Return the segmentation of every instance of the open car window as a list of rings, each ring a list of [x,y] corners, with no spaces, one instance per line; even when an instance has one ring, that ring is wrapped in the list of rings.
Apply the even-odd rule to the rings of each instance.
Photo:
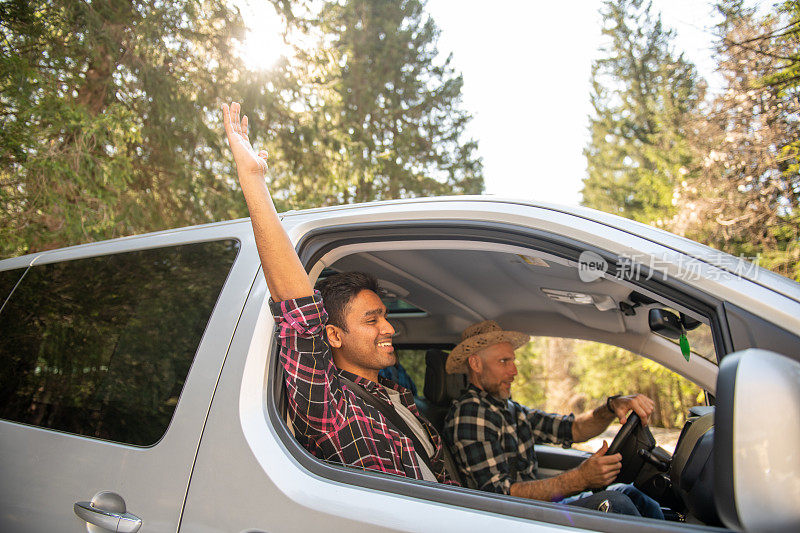
[[[591,340],[617,346],[648,357],[713,392],[719,348],[709,317],[691,309],[663,299],[638,286],[634,280],[603,276],[586,281],[581,279],[577,264],[551,254],[515,246],[459,241],[428,243],[411,241],[393,245],[381,243],[376,250],[355,246],[337,258],[336,252],[330,253],[331,265],[320,272],[323,276],[337,271],[358,270],[373,273],[387,290],[386,304],[390,311],[388,316],[397,330],[395,344],[423,347],[427,345],[455,345],[466,326],[488,319],[496,320],[505,328],[536,335]],[[652,331],[647,317],[654,310],[686,318],[688,326],[685,332],[690,352],[689,362],[684,359],[678,337]]]
[[[608,397],[617,394],[643,393],[655,401],[656,408],[650,423],[651,430],[660,446],[672,453],[691,407],[705,404],[705,393],[699,386],[656,362],[618,347],[598,342],[550,337],[536,337],[516,352],[518,372],[512,388],[512,397],[522,404],[548,412],[581,414],[603,404]],[[599,449],[603,440],[610,442],[621,426],[615,420],[606,431],[589,441],[573,444],[573,448],[593,452]]]
[[[460,341],[462,331],[469,325],[489,319],[498,321],[504,329],[523,331],[535,338],[527,350],[536,350],[536,342],[571,342],[581,358],[572,362],[570,371],[582,379],[571,391],[581,404],[578,410],[544,404],[544,410],[566,414],[595,407],[612,394],[639,392],[657,397],[663,405],[661,426],[655,433],[670,450],[692,408],[706,403],[705,389],[713,395],[721,347],[714,300],[697,299],[698,292],[680,290],[680,284],[671,285],[656,276],[631,279],[607,275],[581,280],[578,257],[583,248],[558,245],[535,236],[509,239],[502,230],[458,227],[434,231],[422,224],[417,234],[403,227],[401,238],[393,239],[391,230],[357,233],[326,242],[324,237],[314,237],[300,255],[315,282],[336,272],[363,271],[374,275],[387,293],[388,318],[397,332],[393,340],[402,366],[416,385],[417,405],[424,414],[442,421],[447,408],[440,398],[427,398],[427,357],[433,349],[445,353]],[[687,332],[692,352],[688,362],[673,339],[652,331],[647,318],[653,308],[689,318],[700,324]],[[348,478],[348,468],[328,472],[337,481],[379,487],[407,496],[434,497],[415,482],[399,479],[385,480],[379,472]],[[435,499],[455,505],[497,511],[497,497],[504,498],[504,507],[517,498],[437,485]],[[576,466],[586,456],[577,448],[541,454],[540,465],[546,477]],[[534,358],[521,364],[514,399],[532,407],[538,407],[536,387],[523,393],[523,366],[528,364],[528,384],[551,374],[532,367],[543,364]],[[604,361],[618,362],[616,382],[598,370]],[[527,516],[532,504],[540,514],[546,510],[527,500],[517,516]],[[461,232],[469,232],[469,239],[460,238]],[[561,523],[554,514],[551,523]],[[601,359],[590,365],[593,356]]]

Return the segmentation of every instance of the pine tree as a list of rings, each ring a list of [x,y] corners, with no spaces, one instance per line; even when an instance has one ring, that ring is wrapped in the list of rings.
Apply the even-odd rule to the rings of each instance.
[[[800,141],[800,103],[797,80],[792,81],[792,71],[800,54],[796,15],[781,9],[763,18],[757,16],[755,10],[743,8],[741,1],[727,1],[718,6],[725,19],[719,26],[718,67],[725,81],[725,89],[712,100],[705,113],[695,119],[691,141],[698,162],[697,173],[679,189],[680,213],[670,225],[670,229],[732,254],[753,258],[759,256],[759,264],[800,281]]]
[[[766,38],[772,38],[780,47],[780,53],[777,71],[766,76],[763,81],[764,84],[777,88],[785,94],[796,94],[800,87],[800,0],[787,0],[778,6],[776,27],[768,34],[761,37]]]
[[[11,0],[0,3],[0,217],[0,257],[95,240],[245,215],[246,211],[231,173],[217,116],[220,99],[237,93],[240,86],[252,83],[246,72],[239,71],[232,40],[244,36],[242,17],[224,0],[164,0],[159,2],[119,0],[85,1],[61,0]]]
[[[439,194],[480,193],[483,189],[482,167],[475,142],[464,138],[469,115],[459,108],[462,80],[436,50],[437,29],[419,0],[357,0],[320,3],[303,1],[269,0],[300,36],[298,53],[270,72],[249,72],[241,67],[234,44],[245,33],[240,13],[225,0],[106,0],[93,2],[0,0],[0,257],[102,239],[246,215],[219,123],[218,107],[223,98],[243,101],[257,142],[271,151],[269,180],[278,208],[312,207],[360,201]],[[316,16],[305,16],[312,9],[320,9]]]
[[[270,132],[259,139],[273,154],[271,174],[277,202],[284,207],[303,207],[442,194],[476,194],[483,191],[482,163],[476,154],[477,144],[465,138],[465,128],[470,116],[459,107],[463,80],[450,66],[450,58],[439,61],[436,43],[438,31],[419,0],[345,0],[326,3],[316,17],[301,24],[306,30],[306,42],[313,37],[321,45],[310,50],[299,50],[298,57],[284,64],[283,86],[274,90],[288,99],[284,103],[297,112],[290,121],[279,124],[265,116],[266,123],[255,123],[253,130]]]
[[[648,223],[662,223],[674,212],[673,197],[675,185],[684,180],[692,165],[692,154],[686,142],[685,124],[688,117],[702,99],[703,91],[695,67],[680,55],[676,57],[671,46],[673,32],[663,28],[659,14],[652,14],[650,2],[639,0],[607,0],[602,11],[605,23],[603,33],[609,41],[603,57],[595,61],[592,68],[592,102],[594,114],[590,119],[591,140],[584,153],[587,158],[588,175],[584,182],[583,201],[585,205]]]

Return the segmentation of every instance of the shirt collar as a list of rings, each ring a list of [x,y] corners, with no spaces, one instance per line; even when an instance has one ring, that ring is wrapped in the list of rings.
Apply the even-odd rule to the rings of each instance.
[[[345,370],[337,368],[338,373],[342,376],[372,392],[379,388],[377,383]]]
[[[345,370],[337,368],[338,374],[361,386],[371,394],[376,395],[385,401],[389,400],[388,394],[386,392],[382,387],[388,387],[401,393],[401,399],[403,399],[405,389],[400,387],[390,380],[387,380],[379,377],[379,383],[377,383]],[[404,403],[408,403],[407,399],[405,399]]]

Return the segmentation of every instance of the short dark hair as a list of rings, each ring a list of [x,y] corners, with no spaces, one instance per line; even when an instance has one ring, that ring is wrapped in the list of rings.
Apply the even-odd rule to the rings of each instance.
[[[370,290],[382,297],[383,291],[380,287],[376,278],[368,273],[354,271],[339,273],[328,277],[316,285],[322,295],[324,306],[328,314],[328,323],[336,326],[346,331],[345,316],[348,306],[352,299],[363,290]]]

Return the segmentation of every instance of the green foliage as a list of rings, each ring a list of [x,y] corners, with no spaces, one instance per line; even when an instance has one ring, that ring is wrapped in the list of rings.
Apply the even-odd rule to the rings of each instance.
[[[306,42],[315,37],[322,48],[298,48],[298,54],[271,72],[249,72],[241,66],[234,47],[246,30],[239,12],[226,0],[107,0],[96,2],[66,0],[0,0],[0,257],[143,232],[245,216],[247,212],[232,168],[219,117],[219,104],[228,98],[244,101],[257,142],[271,152],[270,187],[279,210],[372,200],[436,194],[480,193],[483,188],[482,169],[475,142],[462,139],[469,116],[458,107],[462,81],[446,63],[437,65],[436,28],[418,1],[358,0],[321,3],[303,1],[269,0],[276,10]],[[319,16],[306,16],[314,6]]]
[[[698,404],[702,397],[701,389],[689,381],[652,360],[633,354],[621,348],[599,343],[587,342],[581,344],[577,351],[574,371],[579,380],[578,391],[588,395],[588,405],[599,405],[609,396],[614,394],[639,392],[647,395],[655,401],[656,407],[652,422],[655,427],[681,428],[689,408]]]
[[[426,372],[426,350],[417,350],[403,349],[397,351],[398,360],[418,389],[418,396],[422,396]]]
[[[547,401],[546,392],[544,355],[547,350],[547,339],[543,337],[537,337],[516,351],[518,374],[512,385],[512,395],[515,401],[528,406],[542,409],[546,409]]]
[[[798,116],[800,112],[799,85],[783,74],[790,72],[800,55],[796,3],[786,4],[775,13],[759,18],[753,9],[744,9],[739,1],[726,1],[717,6],[724,18],[718,28],[719,40],[717,55],[719,70],[725,81],[725,89],[708,103],[707,110],[693,120],[691,144],[699,163],[694,173],[677,194],[680,216],[669,226],[673,230],[732,254],[757,258],[760,265],[800,281],[800,190]]]
[[[778,18],[782,23],[773,31],[770,36],[786,47],[785,54],[780,57],[782,64],[776,72],[768,74],[763,78],[762,83],[779,89],[783,95],[796,95],[800,85],[800,0],[787,0],[778,6]]]
[[[671,51],[673,32],[662,27],[660,15],[652,15],[650,3],[639,0],[607,0],[602,13],[605,23],[602,34],[609,40],[603,57],[593,63],[591,101],[595,113],[590,119],[591,140],[584,152],[587,159],[587,177],[584,181],[583,204],[647,223],[666,219],[673,214],[673,190],[692,167],[692,154],[686,144],[685,117],[700,103],[702,93],[694,65]]]
[[[281,66],[285,85],[277,92],[287,99],[285,105],[296,111],[288,124],[269,123],[270,136],[259,139],[273,155],[271,170],[276,200],[284,207],[305,207],[439,194],[477,194],[483,190],[482,163],[476,155],[477,143],[463,138],[469,115],[459,108],[462,80],[449,65],[449,58],[440,65],[436,45],[438,31],[419,0],[351,0],[325,3],[318,14],[300,25],[306,30],[301,42],[312,40],[320,45],[311,49],[299,48],[297,57]],[[254,121],[254,132],[261,131]]]
[[[763,267],[779,272],[800,282],[800,236],[797,231],[800,226],[800,159],[800,135],[798,131],[797,112],[800,107],[796,104],[800,98],[800,0],[786,0],[778,9],[779,15],[778,20],[783,21],[772,35],[780,51],[780,62],[778,72],[767,74],[762,80],[760,84],[778,90],[777,97],[786,102],[791,102],[795,104],[786,106],[786,113],[791,116],[790,133],[784,145],[779,147],[777,158],[783,182],[788,184],[786,197],[791,207],[780,218],[780,223],[769,228],[777,245],[762,251]]]
[[[236,78],[240,76],[233,58],[232,39],[243,34],[242,18],[223,0],[196,0],[75,2],[68,0],[26,2],[15,0],[2,2],[0,53],[0,191],[0,257],[110,237],[244,215],[246,211],[230,175],[215,114],[222,95],[235,94]]]
[[[657,427],[678,428],[682,426],[689,408],[699,403],[703,398],[701,388],[655,362],[617,347],[595,342],[537,337],[516,352],[519,373],[512,386],[512,394],[515,400],[528,406],[559,413],[573,412],[578,414],[603,404],[607,397],[615,394],[642,393],[647,395],[657,403],[652,424]],[[565,376],[559,376],[563,369]]]
[[[800,281],[800,145],[797,118],[800,114],[800,2],[790,0],[776,6],[774,13],[760,18],[740,0],[721,0],[716,6],[723,19],[717,28],[719,39],[717,50],[718,70],[726,81],[724,91],[704,101],[703,83],[689,62],[671,52],[672,33],[661,28],[660,17],[650,14],[650,4],[640,0],[608,0],[602,13],[609,42],[605,57],[595,62],[592,74],[594,116],[590,120],[591,140],[585,152],[589,169],[583,192],[586,205],[666,228],[734,255],[757,259],[760,265]]]

